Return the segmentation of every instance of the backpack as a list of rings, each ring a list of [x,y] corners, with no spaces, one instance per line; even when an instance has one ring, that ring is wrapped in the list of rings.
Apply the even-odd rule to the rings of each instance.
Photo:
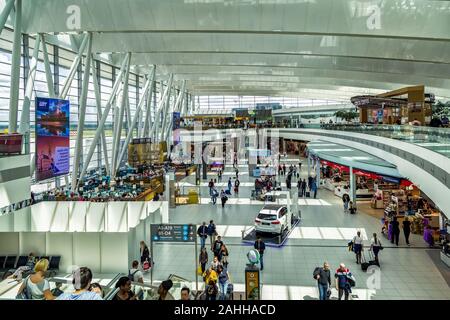
[[[320,267],[316,267],[313,272],[313,279],[317,280],[317,276],[320,274],[320,270],[321,268]]]
[[[24,287],[22,291],[16,295],[16,299],[23,300],[27,300],[32,299],[31,294],[29,291],[28,287],[28,283],[29,277],[27,277],[24,281]]]
[[[132,273],[130,271],[132,270],[129,270],[128,275],[129,280],[132,282],[134,282],[134,275],[140,270],[137,270]],[[145,262],[144,263],[145,265]]]

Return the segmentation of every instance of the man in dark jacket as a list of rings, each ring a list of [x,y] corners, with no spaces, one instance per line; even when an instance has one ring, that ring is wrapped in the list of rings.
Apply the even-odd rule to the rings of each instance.
[[[263,261],[263,257],[265,249],[265,244],[262,240],[261,237],[258,237],[254,244],[254,249],[258,250],[258,251],[260,255],[260,270],[262,271],[264,267]]]
[[[216,240],[214,242],[212,250],[214,252],[214,256],[219,256],[219,253],[222,246],[224,244],[222,240],[221,241],[221,236],[218,236]]]
[[[205,241],[208,235],[208,228],[206,224],[206,222],[203,222],[201,226],[198,228],[197,233],[200,238],[201,248],[205,247]]]
[[[314,271],[314,275],[313,273],[314,279],[316,279],[317,280],[319,292],[319,299],[322,300],[328,300],[328,293],[330,289],[331,283],[330,268],[328,263],[324,261],[323,267],[317,267]]]
[[[210,222],[207,228],[207,233],[210,238],[210,242],[211,250],[213,250],[213,245],[215,241],[215,237],[217,233],[216,232],[216,225],[215,225],[213,220],[210,220]]]

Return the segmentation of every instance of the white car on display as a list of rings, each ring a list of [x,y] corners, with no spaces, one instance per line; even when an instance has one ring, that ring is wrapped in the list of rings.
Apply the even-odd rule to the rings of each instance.
[[[265,233],[282,234],[284,230],[288,225],[288,211],[287,206],[283,205],[269,204],[271,205],[266,205],[259,211],[258,215],[255,220],[255,227],[256,233]]]

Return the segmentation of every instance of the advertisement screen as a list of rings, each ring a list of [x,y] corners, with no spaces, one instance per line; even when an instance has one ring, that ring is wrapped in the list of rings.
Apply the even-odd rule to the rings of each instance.
[[[44,180],[69,173],[70,163],[70,131],[69,120],[70,104],[68,100],[45,98],[36,97],[35,105],[36,107],[36,139],[35,143],[36,161],[36,181]]]

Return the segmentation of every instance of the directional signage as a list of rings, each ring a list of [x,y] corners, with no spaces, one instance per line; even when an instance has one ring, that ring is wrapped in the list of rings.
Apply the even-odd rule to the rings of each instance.
[[[157,242],[195,242],[196,234],[195,225],[179,224],[151,224],[151,235],[152,241]]]

